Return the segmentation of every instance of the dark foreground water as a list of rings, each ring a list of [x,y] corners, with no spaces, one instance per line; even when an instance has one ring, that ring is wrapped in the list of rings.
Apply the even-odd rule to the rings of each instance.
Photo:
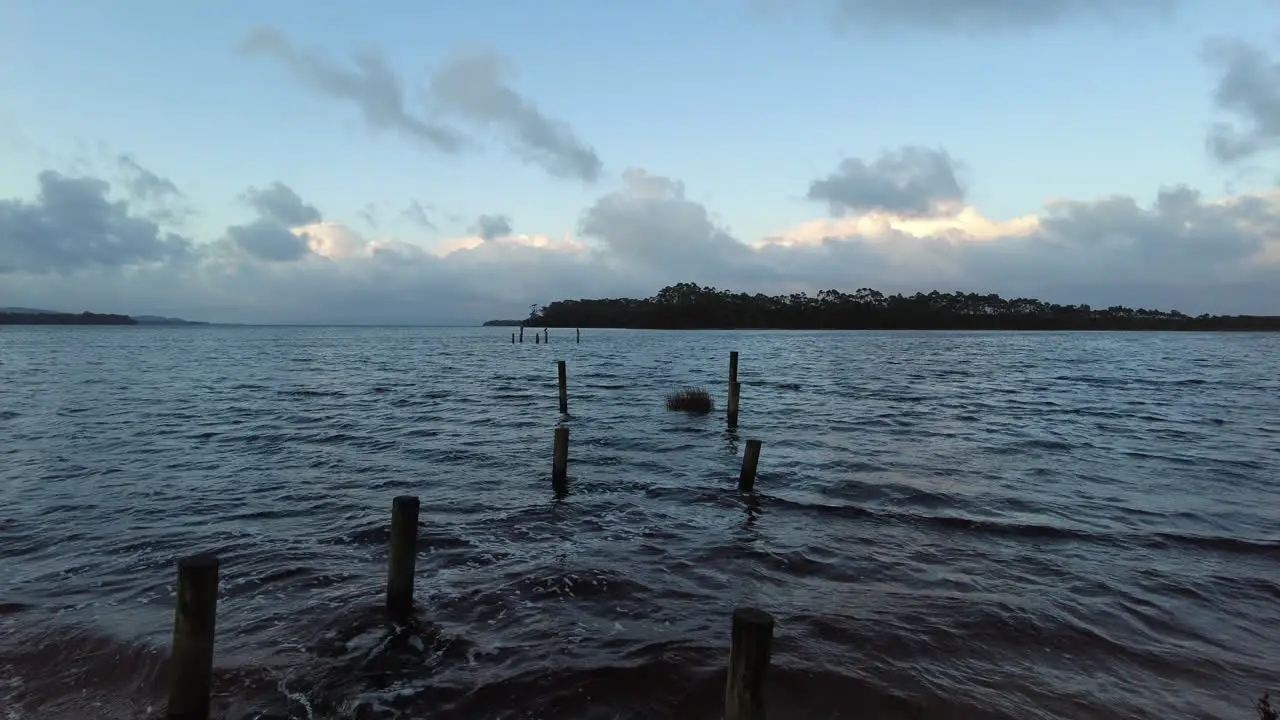
[[[7,328],[0,331],[0,718],[139,718],[163,712],[176,557],[211,550],[223,559],[215,685],[220,718],[718,718],[733,607],[755,605],[777,617],[771,718],[1250,718],[1253,698],[1280,683],[1280,336],[1239,334],[763,333],[586,332],[581,346],[555,331],[550,345],[511,345],[505,329],[204,328]],[[423,498],[418,625],[397,635],[380,615],[390,499],[404,492]],[[742,428],[726,433],[722,413],[695,418],[664,411],[661,394],[684,384],[705,385],[723,402],[729,350],[741,350]],[[549,483],[553,428],[571,426],[571,493],[557,502]],[[744,497],[734,485],[746,438],[765,441],[757,492]],[[568,359],[572,415],[557,414],[554,359]]]

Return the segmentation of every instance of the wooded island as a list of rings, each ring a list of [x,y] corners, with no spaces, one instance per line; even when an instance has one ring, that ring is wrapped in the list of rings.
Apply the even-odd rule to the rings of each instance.
[[[649,329],[793,329],[1004,330],[1085,330],[1280,331],[1280,316],[1218,315],[1190,316],[1180,312],[1118,306],[1097,309],[1086,305],[1061,305],[1028,298],[1005,299],[995,294],[940,292],[888,295],[866,287],[851,293],[825,289],[813,296],[803,293],[773,296],[731,292],[684,282],[664,289],[647,299],[586,299],[557,301],[534,311],[524,324],[536,327],[571,327]]]

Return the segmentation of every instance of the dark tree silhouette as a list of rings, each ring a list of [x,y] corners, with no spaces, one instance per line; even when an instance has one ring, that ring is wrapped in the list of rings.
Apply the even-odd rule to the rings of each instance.
[[[0,312],[0,325],[137,325],[136,321],[131,317],[124,315],[83,312],[79,314],[69,313],[22,313]]]
[[[850,293],[826,289],[813,296],[803,293],[775,296],[741,293],[682,283],[661,289],[655,296],[644,299],[596,299],[562,300],[533,311],[525,325],[541,327],[599,327],[673,329],[823,329],[1004,330],[1280,330],[1280,316],[1189,316],[1180,312],[1116,306],[1096,310],[1087,305],[1060,305],[1029,298],[1006,299],[994,294],[939,292],[888,295],[866,287]]]

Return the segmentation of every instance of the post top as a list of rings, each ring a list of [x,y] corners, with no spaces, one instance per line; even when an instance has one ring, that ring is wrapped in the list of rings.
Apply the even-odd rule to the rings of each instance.
[[[750,625],[766,627],[772,627],[774,624],[774,619],[772,615],[762,610],[751,607],[739,607],[734,610],[733,615],[733,620],[736,625],[740,623]]]
[[[209,553],[198,553],[179,558],[178,565],[180,569],[194,568],[212,568],[217,569],[220,563],[216,555]]]
[[[393,504],[398,505],[404,504],[419,505],[419,497],[412,495],[398,495],[393,498]]]

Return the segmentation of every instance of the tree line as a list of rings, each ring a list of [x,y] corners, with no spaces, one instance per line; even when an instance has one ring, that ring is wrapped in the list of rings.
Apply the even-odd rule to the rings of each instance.
[[[735,292],[681,282],[664,288],[651,298],[636,298],[560,300],[533,310],[523,324],[527,326],[650,329],[792,329],[1017,330],[1280,330],[1280,316],[1210,315],[1189,316],[1180,312],[1118,306],[1097,309],[1087,305],[1062,305],[1029,298],[1006,299],[996,294],[941,292],[888,295],[866,287],[850,293],[835,290],[774,296]]]
[[[56,313],[52,312],[30,313],[0,312],[0,325],[137,325],[136,320],[126,315],[83,312],[78,314],[72,313]]]

